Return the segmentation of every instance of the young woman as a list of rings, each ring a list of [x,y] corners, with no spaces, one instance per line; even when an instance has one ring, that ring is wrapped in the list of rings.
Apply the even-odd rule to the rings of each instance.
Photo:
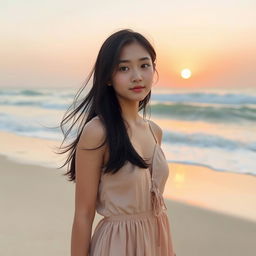
[[[72,125],[65,134],[65,139],[75,124],[79,124],[74,141],[61,153],[70,152],[64,165],[68,164],[68,171],[63,175],[68,175],[69,180],[76,182],[75,197],[75,209],[72,232],[71,245],[71,256],[174,256],[170,227],[165,203],[162,195],[169,172],[167,161],[161,148],[162,130],[156,123],[145,118],[146,108],[150,99],[154,75],[156,71],[156,53],[149,41],[142,35],[129,29],[125,29],[112,34],[103,44],[100,50],[94,67],[89,77],[94,73],[92,87],[87,96],[75,105],[74,110],[62,120],[61,127],[72,120]],[[91,238],[92,225],[95,215],[95,211],[104,217],[97,225]],[[139,114],[139,110],[143,110],[143,118]]]

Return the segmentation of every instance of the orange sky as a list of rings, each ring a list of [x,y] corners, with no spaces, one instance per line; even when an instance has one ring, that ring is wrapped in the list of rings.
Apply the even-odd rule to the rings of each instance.
[[[79,86],[86,77],[95,60],[99,49],[104,40],[112,33],[120,29],[129,28],[142,33],[150,40],[157,52],[157,66],[160,77],[158,85],[179,88],[226,87],[235,88],[256,87],[256,22],[255,18],[256,2],[248,0],[240,1],[216,1],[212,3],[205,3],[205,1],[171,1],[163,0],[158,1],[148,0],[122,2],[111,0],[103,6],[103,1],[96,1],[88,3],[84,1],[77,1],[73,3],[69,1],[51,1],[22,3],[16,0],[9,3],[0,3],[1,21],[0,26],[2,33],[0,68],[1,72],[0,81],[0,87],[66,87]],[[182,79],[179,74],[183,68],[189,68],[192,72],[191,79]]]

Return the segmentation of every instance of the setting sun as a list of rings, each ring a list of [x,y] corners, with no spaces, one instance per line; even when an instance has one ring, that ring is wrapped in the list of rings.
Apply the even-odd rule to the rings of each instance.
[[[188,69],[183,69],[181,72],[181,76],[183,79],[187,79],[191,77],[192,72]]]

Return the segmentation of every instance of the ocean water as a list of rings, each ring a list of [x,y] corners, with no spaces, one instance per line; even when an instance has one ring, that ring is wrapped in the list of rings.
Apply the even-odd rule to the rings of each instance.
[[[150,106],[151,119],[156,119],[163,130],[162,147],[169,163],[174,162],[207,166],[217,171],[229,172],[256,175],[256,90],[250,89],[237,90],[223,89],[185,89],[181,90],[173,89],[153,88]],[[0,130],[14,133],[22,136],[35,137],[61,141],[63,138],[60,129],[51,127],[58,126],[65,112],[72,102],[78,89],[46,89],[0,89]]]

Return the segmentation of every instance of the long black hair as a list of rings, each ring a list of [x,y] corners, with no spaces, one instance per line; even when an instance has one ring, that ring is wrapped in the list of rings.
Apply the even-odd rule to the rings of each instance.
[[[74,126],[78,125],[75,138],[71,143],[63,148],[62,152],[58,152],[58,154],[68,153],[68,157],[60,168],[68,164],[68,170],[64,175],[68,176],[70,181],[75,181],[76,173],[75,158],[77,145],[85,124],[89,122],[93,117],[98,116],[106,129],[106,137],[103,143],[98,147],[90,150],[97,149],[107,143],[110,155],[108,161],[102,170],[105,173],[115,173],[128,161],[142,168],[148,168],[149,164],[138,154],[131,144],[121,113],[121,108],[116,96],[113,86],[107,86],[118,63],[118,58],[123,47],[134,42],[138,43],[144,47],[150,55],[155,70],[156,53],[153,47],[147,39],[141,34],[130,29],[124,29],[116,32],[107,38],[101,47],[94,66],[86,80],[84,86],[80,88],[75,96],[74,101],[67,111],[64,115],[60,125],[61,130],[64,136],[60,149],[62,145],[67,138]],[[146,97],[139,103],[139,111],[143,110],[143,119],[145,118],[147,106],[151,96],[151,90]],[[79,101],[79,96],[91,78],[93,73],[93,80],[92,87],[84,98]],[[63,127],[71,121],[72,125],[65,132]]]

